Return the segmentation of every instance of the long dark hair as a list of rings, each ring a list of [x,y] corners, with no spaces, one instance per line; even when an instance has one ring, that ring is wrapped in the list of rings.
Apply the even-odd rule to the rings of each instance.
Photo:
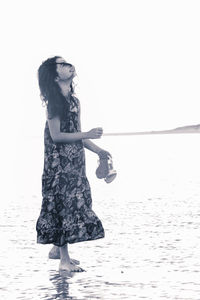
[[[64,106],[69,106],[64,96],[62,95],[61,90],[55,79],[58,75],[56,69],[56,59],[58,58],[62,58],[59,56],[53,56],[55,57],[49,58],[43,62],[40,66],[38,70],[38,79],[41,96],[42,104],[46,104],[48,113],[48,118],[51,119],[57,115],[61,118],[63,117],[64,111]],[[74,92],[74,86],[72,81],[70,88],[71,86],[71,94],[75,93]]]

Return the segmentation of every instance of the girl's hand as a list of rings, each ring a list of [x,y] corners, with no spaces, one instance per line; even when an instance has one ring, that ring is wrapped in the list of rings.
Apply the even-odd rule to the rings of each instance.
[[[101,150],[97,153],[100,159],[109,159],[110,156],[112,158],[111,154],[109,152],[102,149],[103,150]]]
[[[103,129],[100,127],[96,128],[94,128],[87,132],[87,135],[89,139],[97,139],[101,137],[103,133]]]

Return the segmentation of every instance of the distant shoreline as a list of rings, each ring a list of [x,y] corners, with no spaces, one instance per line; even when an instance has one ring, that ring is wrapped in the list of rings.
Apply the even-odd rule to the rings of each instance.
[[[164,134],[181,134],[200,133],[200,124],[196,125],[192,125],[181,127],[180,127],[173,129],[169,130],[151,131],[132,132],[128,132],[108,133],[104,133],[103,136],[113,136],[130,135],[147,135]]]

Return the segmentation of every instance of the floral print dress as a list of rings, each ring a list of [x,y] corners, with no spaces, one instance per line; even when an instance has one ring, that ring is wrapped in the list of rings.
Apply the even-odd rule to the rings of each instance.
[[[50,135],[48,121],[46,121],[44,132],[44,167],[42,177],[42,197],[43,197],[40,214],[36,223],[37,239],[37,243],[46,244],[52,243],[57,246],[62,246],[68,243],[74,243],[102,238],[105,236],[104,229],[100,220],[92,209],[92,202],[90,186],[85,171],[85,154],[82,140],[70,143],[54,143]],[[76,132],[80,131],[80,104],[78,99],[71,95],[67,100],[69,107],[65,109],[64,116],[60,123],[60,132]]]

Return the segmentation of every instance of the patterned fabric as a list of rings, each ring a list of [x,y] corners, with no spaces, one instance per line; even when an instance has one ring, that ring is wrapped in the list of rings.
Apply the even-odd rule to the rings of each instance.
[[[92,202],[90,186],[85,173],[85,154],[82,140],[70,143],[54,143],[50,135],[48,121],[46,121],[44,132],[44,167],[42,177],[42,193],[43,199],[40,214],[36,223],[37,239],[37,243],[46,244],[52,243],[57,246],[62,246],[68,243],[74,243],[102,238],[105,236],[104,229],[100,220],[92,209]],[[68,100],[69,106],[67,110],[67,105],[64,113],[64,117],[61,121],[60,126],[60,132],[75,132],[80,131],[80,104],[78,99],[71,95]]]

